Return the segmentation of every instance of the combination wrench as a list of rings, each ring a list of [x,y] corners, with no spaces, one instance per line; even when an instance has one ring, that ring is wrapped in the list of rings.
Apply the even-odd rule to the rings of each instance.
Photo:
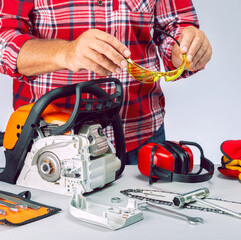
[[[24,200],[22,200],[18,198],[10,196],[6,194],[0,193],[0,199],[8,200],[9,201],[13,202],[17,204],[25,205],[30,208],[36,210],[40,209],[40,206],[33,203],[28,202]]]
[[[19,208],[26,209],[27,209],[27,206],[23,204],[13,204],[0,200],[0,205],[3,206],[8,207],[10,211],[12,211],[17,212]]]
[[[147,209],[149,208],[153,208],[172,215],[183,219],[187,221],[189,224],[193,224],[194,225],[199,223],[203,223],[205,221],[202,218],[198,217],[192,217],[182,214],[178,212],[161,207],[156,205],[149,202],[143,202],[138,204],[138,208],[141,210]]]

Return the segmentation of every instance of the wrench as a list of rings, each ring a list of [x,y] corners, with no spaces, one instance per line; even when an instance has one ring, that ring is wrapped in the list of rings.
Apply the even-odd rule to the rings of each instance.
[[[235,216],[237,218],[241,219],[241,214],[233,211],[229,209],[222,207],[213,203],[211,203],[206,200],[200,199],[197,197],[193,196],[192,199],[195,199],[193,200],[198,201],[205,205],[210,206],[217,209],[229,214],[230,215]]]
[[[202,223],[205,221],[202,218],[198,217],[192,217],[179,213],[175,211],[174,211],[164,208],[161,207],[156,205],[149,202],[138,203],[138,208],[142,210],[144,209],[153,208],[163,211],[181,218],[186,220],[189,224],[193,224],[194,225],[198,223]]]
[[[17,204],[21,204],[25,205],[30,208],[36,210],[37,210],[41,207],[35,204],[31,203],[30,203],[26,201],[10,196],[2,193],[0,193],[0,199],[8,200],[9,201],[13,202]]]
[[[173,202],[175,206],[180,207],[184,206],[186,204],[197,201],[205,205],[210,206],[214,208],[222,211],[236,217],[237,218],[241,219],[241,214],[237,212],[231,210],[207,201],[208,200],[204,200],[209,194],[209,190],[206,188],[202,188],[174,197]]]
[[[22,204],[13,204],[3,201],[0,200],[0,205],[8,207],[10,211],[12,211],[17,212],[18,210],[18,208],[27,209],[27,206]]]

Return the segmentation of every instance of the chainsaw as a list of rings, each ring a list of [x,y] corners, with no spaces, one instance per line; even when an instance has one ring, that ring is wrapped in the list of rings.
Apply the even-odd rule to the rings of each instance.
[[[11,116],[7,125],[5,132],[1,134],[0,145],[5,148],[5,154],[6,162],[5,167],[0,174],[0,181],[18,185],[57,193],[71,196],[75,193],[81,193],[90,192],[97,188],[101,188],[107,184],[114,181],[120,176],[124,169],[125,165],[125,146],[124,135],[119,113],[123,99],[123,91],[122,86],[119,80],[114,78],[100,79],[57,88],[48,92],[35,102],[18,108]],[[75,97],[75,102],[72,112],[56,106],[53,102],[58,99],[70,96]],[[104,130],[108,125],[112,125],[114,134],[114,144],[107,137]],[[109,94],[103,90],[100,85],[112,83],[115,87],[115,93]]]

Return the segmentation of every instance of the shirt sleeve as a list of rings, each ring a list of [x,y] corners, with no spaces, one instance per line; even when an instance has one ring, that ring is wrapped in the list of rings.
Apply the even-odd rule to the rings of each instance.
[[[177,39],[180,35],[185,27],[190,26],[194,26],[199,28],[199,24],[197,16],[195,9],[191,0],[157,0],[155,11],[155,28],[159,28],[172,35]],[[171,57],[172,49],[175,43],[173,39],[165,35],[160,33],[160,31],[154,31],[154,40],[158,47],[159,53],[163,61],[163,64],[166,71],[174,70],[176,68],[172,64]],[[187,77],[195,73],[191,71],[185,70],[181,77]]]
[[[33,1],[29,0],[0,0],[0,44],[0,73],[8,75],[15,78],[25,80],[29,80],[29,78],[18,73],[17,70],[17,59],[19,51],[22,46],[27,40],[35,38],[31,33],[32,27],[30,22],[29,17],[30,12],[33,7]]]

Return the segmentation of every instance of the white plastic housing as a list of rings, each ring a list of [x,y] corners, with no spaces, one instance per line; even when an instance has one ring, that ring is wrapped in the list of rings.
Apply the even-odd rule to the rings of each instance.
[[[136,201],[130,198],[126,207],[110,207],[103,205],[87,202],[87,199],[81,195],[75,194],[72,198],[70,205],[70,213],[76,218],[82,221],[101,226],[112,230],[116,230],[127,226],[137,222],[143,219],[143,213],[136,208]]]
[[[32,146],[31,151],[27,154],[23,168],[17,181],[17,184],[23,186],[31,188],[35,188],[43,190],[71,196],[75,193],[91,192],[96,188],[100,188],[104,186],[108,183],[114,181],[116,177],[116,171],[121,167],[121,161],[116,156],[114,147],[106,137],[104,138],[107,145],[103,147],[103,140],[99,146],[104,149],[99,156],[96,156],[97,149],[95,146],[95,156],[91,155],[91,150],[90,146],[93,148],[86,136],[76,135],[60,135],[58,136],[50,136],[37,139]],[[44,153],[54,155],[58,159],[61,170],[59,176],[57,175],[58,180],[54,182],[46,181],[40,174],[38,164],[37,166],[39,156]],[[57,172],[52,174],[58,174]]]

